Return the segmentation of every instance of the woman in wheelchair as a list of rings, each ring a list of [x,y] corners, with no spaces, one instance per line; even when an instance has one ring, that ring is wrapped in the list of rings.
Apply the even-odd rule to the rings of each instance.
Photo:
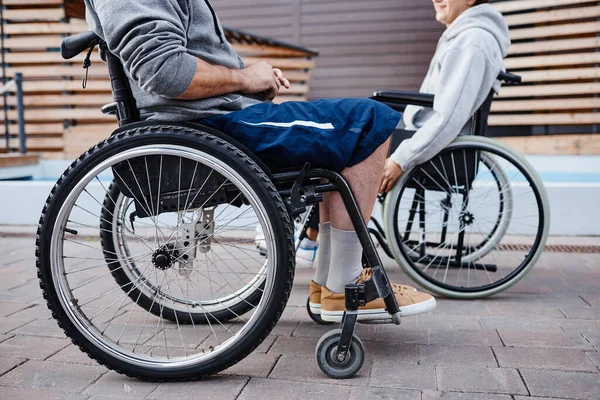
[[[372,213],[391,136],[402,116],[393,107],[398,93],[386,93],[382,99],[338,99],[276,105],[270,102],[281,87],[290,85],[281,72],[262,62],[246,68],[225,38],[209,0],[180,1],[146,0],[86,0],[88,21],[93,31],[64,39],[60,49],[64,58],[72,58],[88,49],[84,67],[97,44],[108,66],[115,103],[103,107],[103,112],[116,114],[120,128],[76,159],[53,187],[41,215],[36,244],[36,261],[43,294],[59,325],[85,353],[104,365],[131,376],[157,380],[188,380],[219,372],[247,357],[270,333],[285,309],[294,277],[293,219],[320,202],[321,232],[318,267],[308,303],[317,322],[341,321],[340,327],[325,334],[317,344],[316,357],[321,371],[334,378],[351,378],[364,365],[364,347],[353,331],[357,322],[400,324],[401,317],[428,311],[436,306],[434,298],[413,288],[390,283],[365,223]],[[484,138],[458,139],[426,164],[406,170],[386,200],[386,227],[393,251],[415,281],[441,294],[488,295],[506,289],[524,276],[539,257],[548,230],[547,201],[540,179],[525,159],[504,146]],[[487,257],[507,231],[517,196],[536,206],[534,215],[519,215],[520,225],[534,217],[522,237],[532,237],[525,256],[503,257],[518,266],[499,275]],[[420,236],[398,234],[399,210],[409,210],[409,226],[418,225]],[[436,245],[430,236],[431,204],[443,207],[443,225],[431,234],[442,243]],[[485,236],[465,237],[466,227],[489,223],[492,228]],[[254,248],[255,226],[259,225],[264,235],[265,253]],[[450,11],[458,4],[472,5],[474,0],[441,0]],[[415,195],[408,209],[402,200],[405,193]],[[484,204],[485,214],[470,206],[478,201]],[[446,235],[458,238],[458,244],[446,245]],[[453,235],[451,221],[459,220],[458,229]],[[362,252],[369,268],[362,269]],[[511,184],[519,172],[518,186]]]
[[[386,162],[380,192],[384,193],[390,190],[403,171],[429,160],[450,144],[458,135],[469,135],[473,128],[470,123],[471,118],[483,104],[492,89],[497,93],[500,88],[500,82],[497,77],[504,68],[503,59],[507,56],[510,45],[509,30],[503,16],[488,4],[490,0],[433,0],[437,21],[448,26],[440,39],[426,76],[419,92],[436,95],[432,110],[413,105],[407,106],[403,115],[406,130],[399,131],[394,134],[394,151]]]

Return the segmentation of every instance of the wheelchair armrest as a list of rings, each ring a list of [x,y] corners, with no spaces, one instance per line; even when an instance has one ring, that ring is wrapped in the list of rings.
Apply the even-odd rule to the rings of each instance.
[[[432,108],[434,101],[434,95],[413,92],[391,91],[377,91],[373,93],[372,99],[388,104],[397,105],[414,105]]]
[[[107,104],[103,106],[102,105],[101,112],[105,115],[117,115],[118,107],[117,103],[115,102]]]

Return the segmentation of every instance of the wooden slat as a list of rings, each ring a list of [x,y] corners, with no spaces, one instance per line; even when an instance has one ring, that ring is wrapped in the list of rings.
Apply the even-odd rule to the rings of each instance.
[[[23,100],[24,106],[60,106],[64,105],[71,106],[80,106],[84,105],[88,106],[95,105],[100,107],[105,104],[113,102],[112,94],[78,94],[76,95],[32,95],[24,96]],[[16,106],[16,97],[9,97],[7,100],[7,104],[11,106]]]
[[[285,72],[284,76],[291,82],[306,82],[310,80],[311,76],[310,72],[307,70],[289,70]]]
[[[78,81],[25,81],[23,84],[23,90],[25,93],[30,92],[40,92],[81,91],[87,90],[88,91],[101,91],[110,92],[110,82],[106,81],[88,81],[87,84],[86,89],[83,89],[82,82]]]
[[[282,47],[278,47],[257,45],[239,44],[241,43],[233,43],[232,45],[239,54],[243,56],[250,56],[273,57],[305,57],[307,52]]]
[[[54,138],[28,138],[26,143],[28,151],[62,151],[64,144],[64,139],[61,137]],[[18,139],[10,139],[9,144],[10,148],[16,149],[19,147],[19,143]]]
[[[86,55],[85,52],[76,56],[69,60],[64,60],[61,55],[57,50],[56,52],[32,52],[10,53],[5,54],[5,62],[12,64],[35,64],[58,63],[80,63],[84,60]],[[96,54],[94,59],[99,60],[99,58]]]
[[[4,39],[4,47],[13,51],[20,50],[45,49],[50,48],[60,48],[62,36],[56,35],[37,35],[33,38],[29,36],[21,37],[13,37]]]
[[[28,155],[18,154],[4,154],[0,156],[0,168],[5,167],[16,167],[21,166],[34,165],[38,164],[39,160],[39,155],[34,155],[26,154]]]
[[[68,18],[85,18],[85,5],[83,0],[64,0],[66,10],[66,14]]]
[[[523,154],[560,155],[600,155],[600,135],[596,134],[569,134],[565,135],[558,135],[519,137],[501,137],[496,139],[506,144],[517,151]]]
[[[73,158],[85,151],[94,144],[109,137],[113,131],[117,129],[119,125],[115,124],[106,124],[80,125],[67,128],[64,135],[65,141],[64,148],[64,152],[67,157]]]
[[[504,13],[519,11],[523,11],[549,7],[554,7],[579,4],[592,3],[597,3],[597,0],[513,0],[511,1],[506,1],[498,3],[494,2],[493,5],[499,12]]]
[[[508,86],[502,88],[499,95],[503,98],[519,97],[554,96],[593,94],[600,93],[600,83],[594,82],[589,83],[573,84],[536,85],[532,86]]]
[[[17,23],[5,24],[4,29],[5,34],[9,35],[24,34],[36,34],[34,35],[43,34],[70,34],[83,32],[89,30],[88,24],[83,23],[63,23],[42,22],[38,23]]]
[[[115,120],[115,116],[102,114],[99,108],[78,108],[74,109],[56,108],[54,109],[26,109],[24,115],[26,122],[32,122],[36,121],[40,122],[49,121],[76,120],[99,121],[111,121]],[[8,110],[8,120],[17,120],[17,114],[16,110]]]
[[[600,37],[593,37],[591,38],[584,38],[561,40],[538,41],[529,43],[518,43],[511,45],[509,55],[528,53],[550,52],[570,50],[590,49],[600,47]]]
[[[3,4],[7,6],[14,6],[35,5],[62,5],[64,0],[3,0]]]
[[[306,85],[296,84],[291,84],[289,89],[286,89],[286,88],[282,86],[280,90],[279,95],[305,94],[308,93],[309,89],[310,88]]]
[[[266,58],[248,57],[244,57],[243,60],[246,65],[252,65],[262,61],[266,62],[275,67],[282,69],[313,69],[316,65],[316,61],[303,58],[294,59],[296,58]]]
[[[510,36],[511,40],[531,39],[553,37],[568,36],[593,33],[600,31],[600,21],[595,22],[577,23],[566,24],[562,25],[544,26],[532,28],[520,29],[514,29],[510,31]]]
[[[64,130],[63,123],[54,123],[38,124],[25,124],[25,131],[27,135],[33,134],[36,135],[61,135]],[[16,135],[19,133],[17,124],[10,124],[9,127],[9,133],[12,135]]]
[[[564,81],[587,80],[600,78],[600,68],[579,68],[575,69],[556,69],[550,70],[528,71],[517,72],[523,79],[524,83],[532,82],[553,81]]]
[[[528,13],[505,16],[505,19],[509,26],[546,23],[552,22],[574,20],[579,19],[600,17],[600,6],[593,6],[591,7],[586,7],[572,8],[549,11],[540,11]]]
[[[600,62],[600,52],[596,52],[592,53],[566,54],[544,56],[520,57],[509,58],[505,60],[505,65],[507,69],[512,70],[524,68],[535,68],[570,65],[568,66],[594,64]]]
[[[54,65],[50,66],[23,66],[6,68],[6,75],[9,77],[14,77],[16,72],[21,72],[25,80],[32,78],[46,78],[69,77],[73,77],[79,80],[85,75],[85,71],[82,67],[82,65],[62,66],[58,65]],[[103,79],[108,79],[108,70],[105,64],[99,61],[93,62],[89,69],[88,80]]]
[[[4,20],[37,21],[58,21],[65,18],[64,9],[60,8],[48,8],[46,9],[4,9],[2,15]]]
[[[567,113],[549,113],[547,114],[515,115],[490,115],[488,122],[490,126],[516,126],[539,125],[588,125],[600,123],[600,113],[581,113],[577,114]]]
[[[272,101],[276,104],[279,104],[290,101],[307,101],[307,100],[306,96],[301,96],[279,95]]]
[[[529,111],[560,110],[573,110],[596,109],[600,109],[600,98],[578,98],[576,99],[558,99],[542,100],[538,99],[534,100],[518,100],[496,101],[492,103],[492,112]]]

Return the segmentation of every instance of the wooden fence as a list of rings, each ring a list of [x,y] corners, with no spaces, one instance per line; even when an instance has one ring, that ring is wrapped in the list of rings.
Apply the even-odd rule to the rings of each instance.
[[[489,121],[491,126],[500,127],[493,130],[501,135],[503,129],[509,134],[517,127],[531,129],[535,135],[528,137],[507,137],[501,139],[518,150],[530,154],[600,154],[600,136],[597,132],[597,126],[600,122],[600,96],[600,81],[600,2],[587,0],[515,0],[496,3],[495,7],[504,14],[510,28],[512,44],[506,63],[506,68],[523,76],[523,85],[503,88],[498,99],[494,103]]]
[[[320,51],[319,69],[311,71],[315,63],[310,53],[294,53],[294,48],[247,42],[229,37],[250,63],[264,58],[284,68],[294,84],[293,90],[280,99],[307,97],[309,78],[315,87],[308,98],[364,96],[375,89],[397,89],[414,90],[418,88],[443,27],[436,22],[430,0],[257,0],[250,2],[239,0],[218,0],[213,3],[224,23],[250,31],[316,48]],[[505,16],[510,26],[513,46],[506,62],[508,69],[523,75],[524,85],[516,87],[504,87],[493,107],[490,123],[492,132],[519,151],[536,154],[600,154],[600,136],[597,132],[600,82],[600,0],[500,0],[492,2]],[[115,126],[112,117],[104,117],[99,111],[99,106],[110,100],[106,68],[96,57],[90,71],[90,80],[86,91],[81,90],[81,57],[72,62],[63,62],[57,50],[61,37],[88,29],[83,19],[72,19],[67,23],[65,13],[82,14],[82,0],[3,0],[4,62],[7,77],[23,71],[25,95],[28,143],[31,150],[44,152],[45,156],[71,157],[108,133]],[[11,146],[16,149],[15,98],[8,97],[10,129],[12,136]]]

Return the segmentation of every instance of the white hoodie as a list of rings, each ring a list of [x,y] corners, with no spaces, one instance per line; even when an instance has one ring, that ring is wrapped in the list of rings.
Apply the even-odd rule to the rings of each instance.
[[[440,39],[420,92],[436,95],[433,109],[407,105],[403,118],[407,130],[418,130],[411,139],[404,140],[391,157],[404,171],[416,165],[427,161],[443,149],[460,134],[467,134],[470,130],[470,118],[484,102],[493,87],[497,93],[500,88],[500,83],[496,78],[504,68],[503,58],[507,56],[510,45],[509,30],[503,16],[487,3],[467,9],[449,26]]]

